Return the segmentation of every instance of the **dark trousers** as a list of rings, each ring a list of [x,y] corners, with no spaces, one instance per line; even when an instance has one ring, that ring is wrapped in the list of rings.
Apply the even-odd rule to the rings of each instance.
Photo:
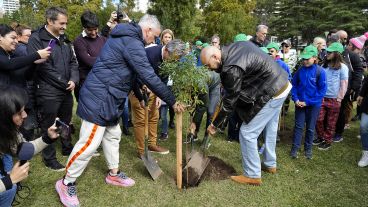
[[[42,134],[47,133],[47,129],[54,124],[55,120],[57,117],[63,122],[67,124],[71,123],[73,103],[73,98],[71,93],[67,93],[63,96],[55,97],[51,100],[49,97],[45,98],[41,96],[37,98],[37,103],[39,104],[41,117],[40,123],[41,129]],[[51,162],[56,160],[56,153],[55,148],[53,143],[43,150],[42,155],[45,162]],[[71,140],[70,132],[67,137],[60,137],[61,142],[62,146],[62,154],[68,155],[72,151],[73,147]]]
[[[335,134],[340,135],[342,135],[344,131],[345,124],[349,122],[348,121],[349,119],[350,121],[353,104],[352,100],[351,102],[350,100],[350,96],[349,95],[345,95],[345,96],[341,103],[341,106],[337,122],[336,123],[336,127]]]
[[[239,132],[242,122],[242,121],[239,117],[235,111],[229,116],[228,134],[228,140],[235,140],[239,141]]]
[[[301,147],[301,143],[303,135],[304,127],[305,126],[306,127],[305,134],[305,140],[304,147],[305,151],[308,151],[312,149],[312,145],[314,133],[315,128],[319,113],[320,109],[320,106],[315,106],[297,107],[296,105],[295,110],[295,123],[293,139],[293,148],[298,149]]]

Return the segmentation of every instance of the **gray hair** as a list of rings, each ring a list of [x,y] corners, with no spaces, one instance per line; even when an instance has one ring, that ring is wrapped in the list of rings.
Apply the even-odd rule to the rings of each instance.
[[[218,39],[220,42],[220,38],[218,34],[214,34],[211,38],[211,41],[215,40],[213,39]]]
[[[67,16],[67,12],[66,9],[59,7],[50,7],[46,10],[45,14],[46,22],[47,20],[56,21],[57,19],[59,14],[61,14],[65,16]]]
[[[313,45],[316,47],[318,46],[316,45],[322,41],[326,43],[326,40],[324,38],[320,37],[315,37],[313,41]]]
[[[179,39],[175,39],[171,41],[165,46],[170,56],[172,55],[176,55],[180,57],[184,56],[186,52],[186,46],[185,42],[184,42]]]
[[[158,29],[162,30],[161,29],[161,25],[159,21],[155,15],[153,15],[145,14],[140,20],[138,24],[138,25],[142,27],[146,27]]]
[[[256,28],[256,32],[258,32],[264,29],[268,30],[268,27],[265,25],[258,25]]]

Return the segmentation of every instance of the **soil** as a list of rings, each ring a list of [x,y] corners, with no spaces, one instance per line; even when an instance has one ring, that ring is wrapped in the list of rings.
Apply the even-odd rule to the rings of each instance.
[[[218,158],[213,156],[209,156],[210,161],[208,165],[199,180],[198,179],[198,174],[194,169],[190,168],[188,170],[188,175],[189,179],[187,180],[185,175],[184,174],[187,172],[183,172],[183,181],[183,185],[188,188],[189,187],[197,187],[202,181],[209,180],[223,180],[227,179],[231,176],[236,174],[236,173],[235,169],[231,166],[227,164],[222,160]]]

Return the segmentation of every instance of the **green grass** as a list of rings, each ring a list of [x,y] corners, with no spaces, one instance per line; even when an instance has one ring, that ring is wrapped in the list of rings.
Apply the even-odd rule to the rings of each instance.
[[[314,147],[312,160],[306,160],[303,155],[293,161],[289,156],[291,137],[285,138],[277,145],[278,173],[274,175],[263,173],[262,178],[263,184],[258,187],[238,184],[229,179],[221,181],[204,180],[198,187],[179,191],[175,184],[176,165],[175,156],[175,131],[170,130],[169,141],[160,143],[172,152],[168,155],[154,155],[165,174],[156,181],[152,181],[141,160],[136,158],[135,144],[133,136],[123,136],[120,145],[120,168],[136,181],[136,185],[130,188],[121,188],[105,184],[104,179],[107,171],[104,156],[94,157],[82,175],[77,181],[78,195],[82,206],[190,206],[345,206],[368,206],[368,168],[360,168],[356,166],[361,154],[360,140],[356,138],[359,131],[358,123],[353,123],[350,130],[346,130],[343,142],[334,144],[329,151],[320,151]],[[37,155],[31,162],[31,172],[29,178],[23,183],[33,189],[30,197],[25,200],[18,199],[22,206],[61,206],[54,187],[56,181],[63,176],[63,172],[53,172],[47,169],[41,161],[41,156]],[[213,140],[208,154],[219,157],[236,169],[237,173],[242,174],[241,156],[239,143],[228,143],[225,139],[225,135],[218,134]],[[294,125],[294,119],[292,111],[287,117],[287,128],[292,129]],[[58,158],[64,164],[67,158],[61,156],[60,145],[58,141]],[[74,122],[79,128],[80,120],[74,116]],[[78,138],[77,133],[74,137],[74,142]],[[183,122],[187,123],[188,119]],[[200,136],[202,137],[203,129]]]

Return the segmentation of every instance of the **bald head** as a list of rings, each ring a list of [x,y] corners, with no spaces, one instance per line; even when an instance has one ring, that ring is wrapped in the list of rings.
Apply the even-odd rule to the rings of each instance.
[[[217,47],[213,46],[207,46],[209,47],[205,47],[201,52],[200,59],[201,57],[202,64],[208,66],[210,70],[215,70],[216,72],[219,68],[221,64],[221,52]]]
[[[336,34],[339,36],[340,42],[340,44],[341,42],[344,46],[347,42],[348,35],[347,32],[343,30],[339,30]]]

